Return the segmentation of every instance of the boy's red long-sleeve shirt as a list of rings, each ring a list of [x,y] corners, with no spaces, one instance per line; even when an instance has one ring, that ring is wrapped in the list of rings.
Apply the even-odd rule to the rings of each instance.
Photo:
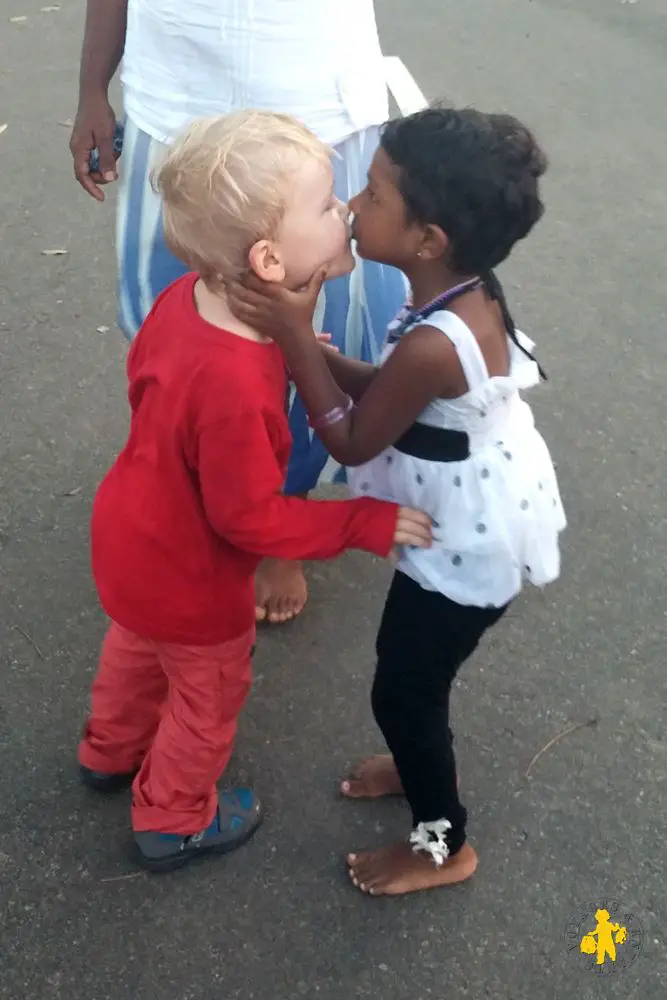
[[[277,345],[256,343],[210,325],[198,315],[193,297],[197,275],[186,275],[161,294],[132,347],[128,361],[131,424],[128,442],[99,488],[94,502],[91,533],[93,571],[103,609],[121,626],[156,641],[203,645],[221,643],[249,629],[254,621],[254,571],[263,556],[297,559],[329,559],[352,547],[386,556],[392,547],[397,507],[371,499],[344,501],[308,501],[281,495],[291,444],[285,409],[287,384],[284,361]]]

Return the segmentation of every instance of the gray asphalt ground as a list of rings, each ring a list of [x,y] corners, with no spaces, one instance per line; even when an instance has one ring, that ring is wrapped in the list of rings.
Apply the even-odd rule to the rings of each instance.
[[[385,51],[403,56],[429,95],[514,112],[534,126],[551,154],[547,218],[504,273],[516,314],[538,341],[551,380],[533,402],[555,455],[569,516],[562,581],[543,594],[527,593],[461,678],[455,707],[462,778],[481,867],[472,883],[454,890],[392,901],[363,899],[346,881],[342,854],[406,834],[409,819],[402,803],[349,804],[336,797],[337,780],[350,761],[379,745],[367,701],[374,634],[389,569],[361,555],[311,569],[312,600],[298,624],[261,635],[255,690],[244,718],[233,776],[251,779],[267,802],[269,818],[255,841],[238,855],[162,879],[129,875],[127,799],[96,799],[77,785],[74,752],[103,626],[88,573],[87,520],[94,487],[122,443],[126,426],[123,345],[114,328],[113,212],[88,200],[72,181],[64,121],[73,114],[83,2],[60,0],[60,8],[40,10],[43,0],[0,0],[0,147],[0,803],[0,997],[4,1000],[287,1000],[293,998],[560,1000],[618,997],[624,1000],[659,1000],[667,995],[665,650],[667,529],[662,491],[667,462],[664,391],[667,363],[665,284],[667,21],[664,0],[378,0]],[[566,952],[565,925],[609,895],[644,925],[644,950],[631,968],[601,980]],[[546,750],[525,778],[534,754],[569,727],[596,718],[597,726],[573,731]],[[67,249],[66,256],[43,256],[45,249]]]

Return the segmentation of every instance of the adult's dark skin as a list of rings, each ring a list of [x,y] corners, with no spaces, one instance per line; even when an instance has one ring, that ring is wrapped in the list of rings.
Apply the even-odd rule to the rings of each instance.
[[[99,202],[103,202],[105,197],[103,186],[117,179],[116,163],[118,156],[113,149],[113,140],[116,117],[108,96],[109,86],[122,58],[125,44],[128,0],[88,0],[80,72],[78,108],[70,140],[75,176],[85,191]],[[90,152],[97,147],[100,154],[99,171],[91,172],[89,168]]]

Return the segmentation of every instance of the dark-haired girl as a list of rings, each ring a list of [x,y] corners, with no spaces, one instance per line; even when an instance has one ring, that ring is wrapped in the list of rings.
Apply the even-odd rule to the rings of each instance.
[[[367,188],[350,202],[359,256],[401,268],[411,284],[412,299],[391,325],[379,367],[348,360],[316,342],[311,319],[322,274],[301,294],[273,288],[236,290],[233,307],[253,326],[279,341],[314,428],[333,457],[350,468],[351,491],[421,508],[431,515],[437,540],[431,550],[403,550],[389,593],[377,640],[377,665],[372,694],[373,712],[391,753],[363,761],[342,785],[343,794],[355,798],[404,793],[413,813],[413,830],[404,841],[388,848],[347,856],[352,882],[368,894],[398,894],[463,881],[475,872],[478,857],[466,838],[466,812],[460,801],[449,716],[450,691],[459,667],[471,656],[486,631],[500,619],[527,580],[542,587],[559,576],[559,535],[566,523],[552,461],[520,391],[535,385],[541,376],[531,341],[516,329],[494,272],[544,212],[537,182],[546,169],[546,158],[527,128],[511,116],[433,108],[387,125],[369,172]]]

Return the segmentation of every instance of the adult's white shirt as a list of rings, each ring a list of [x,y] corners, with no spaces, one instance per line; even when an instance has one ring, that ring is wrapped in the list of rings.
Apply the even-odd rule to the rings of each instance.
[[[326,142],[336,144],[355,132],[385,121],[388,111],[385,75],[372,0],[337,0],[336,5],[323,0],[129,0],[127,32],[122,74],[126,113],[141,129],[160,141],[166,141],[193,118],[251,107],[294,114]]]

